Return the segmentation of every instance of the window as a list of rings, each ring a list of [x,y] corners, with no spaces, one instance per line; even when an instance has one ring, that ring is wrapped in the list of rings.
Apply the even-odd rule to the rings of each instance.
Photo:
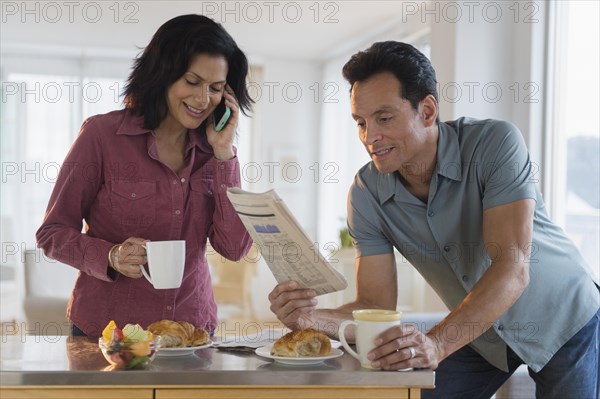
[[[56,83],[75,80],[72,76],[45,75],[9,73],[4,84],[4,95],[2,119],[2,205],[1,209],[3,232],[3,252],[12,253],[19,257],[24,245],[29,244],[26,249],[33,249],[33,239],[29,239],[35,233],[35,226],[40,224],[46,207],[40,203],[48,199],[62,159],[66,154],[72,137],[69,116],[71,106],[67,97],[58,95]]]
[[[49,198],[61,165],[85,118],[95,114],[122,108],[120,95],[125,77],[129,69],[129,60],[100,61],[87,60],[66,56],[39,55],[34,52],[22,52],[9,54],[2,59],[1,145],[2,185],[0,204],[2,247],[2,264],[17,266],[21,264],[23,251],[35,248],[35,232],[42,222]]]
[[[598,111],[600,107],[599,94],[599,63],[600,35],[598,21],[599,3],[594,1],[555,2],[553,25],[553,46],[549,49],[554,55],[551,60],[551,77],[554,90],[549,109],[551,131],[550,144],[547,148],[548,169],[551,177],[551,208],[553,219],[565,228],[568,235],[572,238],[595,273],[599,275],[600,209],[600,131]]]

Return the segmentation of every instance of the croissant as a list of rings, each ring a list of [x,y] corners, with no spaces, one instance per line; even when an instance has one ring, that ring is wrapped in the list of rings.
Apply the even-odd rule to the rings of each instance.
[[[195,331],[196,327],[192,324],[188,322],[184,321],[178,321],[177,323],[181,325],[185,331],[186,332],[186,336],[189,340],[192,337]]]
[[[183,321],[178,322],[170,320],[162,320],[151,324],[146,328],[153,334],[161,336],[161,347],[172,348],[194,346],[202,345],[210,342],[210,337],[208,333],[201,328],[197,328],[191,323]]]
[[[192,337],[191,341],[191,345],[194,346],[198,346],[203,345],[211,341],[209,334],[203,329],[199,328],[196,328]]]
[[[278,339],[273,345],[271,351],[271,355],[286,357],[315,357],[328,355],[331,351],[331,343],[328,337],[324,334],[312,329],[304,329],[290,332]]]

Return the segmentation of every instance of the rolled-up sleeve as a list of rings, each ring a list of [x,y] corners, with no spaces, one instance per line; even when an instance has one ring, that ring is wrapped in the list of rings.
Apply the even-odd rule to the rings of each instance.
[[[221,254],[231,260],[237,261],[243,257],[248,251],[252,243],[251,238],[232,205],[226,194],[228,188],[239,188],[241,184],[240,169],[238,158],[234,157],[233,159],[224,161],[213,158],[210,162],[214,164],[210,168],[214,170],[214,195],[215,207],[213,215],[213,223],[209,233],[209,238],[212,246]]]

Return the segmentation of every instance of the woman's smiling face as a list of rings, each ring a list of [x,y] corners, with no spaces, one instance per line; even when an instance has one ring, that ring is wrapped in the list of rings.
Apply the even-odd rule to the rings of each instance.
[[[182,127],[188,129],[196,129],[214,110],[221,100],[226,83],[226,79],[228,71],[228,65],[226,59],[219,55],[199,54],[193,58],[187,71],[175,82],[168,88],[167,93],[168,114],[163,123],[171,127]]]

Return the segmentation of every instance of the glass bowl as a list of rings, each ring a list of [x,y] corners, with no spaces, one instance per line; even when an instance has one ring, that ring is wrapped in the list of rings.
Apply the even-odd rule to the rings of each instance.
[[[136,342],[132,343],[124,341],[111,343],[103,338],[99,337],[99,346],[105,358],[111,365],[113,369],[144,369],[153,361],[160,346],[160,336],[155,336],[152,340]]]

